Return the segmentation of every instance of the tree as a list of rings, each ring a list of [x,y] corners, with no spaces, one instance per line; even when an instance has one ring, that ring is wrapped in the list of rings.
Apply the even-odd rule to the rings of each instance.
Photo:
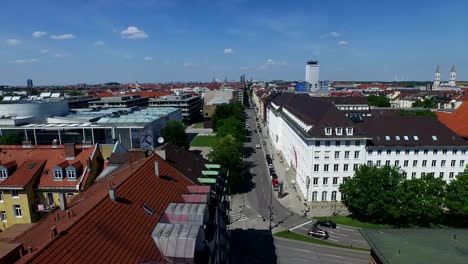
[[[391,210],[395,222],[392,224],[399,226],[428,226],[431,224],[437,224],[442,221],[444,212],[443,209],[446,183],[443,179],[434,177],[431,173],[418,179],[414,179],[403,181],[399,187],[397,193],[398,198],[396,203]]]
[[[437,106],[433,99],[432,98],[430,99],[422,100],[418,100],[413,103],[412,106],[413,107],[430,108],[437,108]]]
[[[370,106],[385,107],[390,107],[391,105],[389,99],[384,95],[370,95],[366,98],[368,99],[368,103]]]
[[[18,135],[14,134],[5,134],[7,135],[0,136],[0,145],[21,145],[23,140],[23,138]]]
[[[214,163],[219,164],[223,167],[229,170],[229,176],[228,180],[230,188],[230,192],[233,193],[243,182],[243,162],[241,158],[242,152],[242,146],[232,135],[227,135],[227,136],[220,138],[215,145],[212,152],[208,154],[209,159]]]
[[[404,180],[402,172],[396,167],[385,166],[381,167],[373,166],[368,166],[362,165],[356,171],[354,177],[349,179],[339,187],[340,192],[344,195],[342,202],[346,205],[349,211],[352,212],[353,216],[362,221],[377,223],[388,223],[392,217],[391,211],[392,205],[396,204],[397,198],[397,192],[400,182]]]
[[[454,217],[455,223],[460,225],[467,226],[468,224],[468,169],[463,174],[458,176],[447,186],[446,197],[446,201],[445,205],[449,211],[450,215]]]
[[[167,123],[165,128],[162,129],[162,136],[166,142],[174,144],[185,149],[189,149],[190,145],[188,141],[188,139],[187,134],[186,134],[184,125],[181,122],[173,120]]]
[[[245,121],[244,108],[242,104],[238,102],[227,104],[217,106],[212,118],[213,129],[217,132],[218,125],[218,121],[224,119],[232,117],[243,122],[244,123]]]
[[[220,120],[218,122],[217,136],[219,137],[223,137],[229,135],[233,136],[237,141],[238,142],[244,142],[246,133],[245,128],[245,123],[232,117],[229,118]]]

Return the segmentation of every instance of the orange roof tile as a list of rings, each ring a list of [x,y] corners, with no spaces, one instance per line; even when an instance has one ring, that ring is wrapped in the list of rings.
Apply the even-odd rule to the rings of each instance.
[[[22,236],[18,237],[14,242],[23,242],[25,248],[32,247],[33,253],[25,256],[18,263],[129,263],[152,262],[166,262],[151,237],[151,232],[162,216],[167,205],[172,202],[183,202],[181,195],[187,192],[187,187],[194,184],[167,162],[155,154],[135,164],[126,165],[116,173],[109,176],[108,180],[112,182],[121,202],[112,202],[108,194],[109,185],[107,181],[98,182],[73,199],[69,205],[72,215],[69,219],[65,212],[59,211],[51,215]],[[154,175],[154,161],[159,161],[160,174],[171,177],[176,181],[170,181]],[[56,225],[59,236],[52,240],[49,238],[50,229]],[[142,207],[145,203],[156,211],[152,215],[146,212]]]
[[[465,138],[468,137],[468,101],[464,101],[461,106],[458,107],[453,113],[437,112],[436,113],[440,122],[444,124],[460,136]]]
[[[4,180],[0,182],[0,189],[7,188],[23,188],[29,183],[33,180],[34,176],[41,170],[46,162],[45,160],[28,160],[23,163],[10,175]]]

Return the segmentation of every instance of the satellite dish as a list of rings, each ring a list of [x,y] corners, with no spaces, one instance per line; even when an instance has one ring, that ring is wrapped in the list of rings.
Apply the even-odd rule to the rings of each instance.
[[[162,144],[164,142],[164,138],[163,137],[159,137],[157,141],[158,141],[158,143]]]

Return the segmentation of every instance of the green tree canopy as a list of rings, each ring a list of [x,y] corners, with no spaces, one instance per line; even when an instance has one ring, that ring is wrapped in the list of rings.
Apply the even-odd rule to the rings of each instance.
[[[5,134],[7,135],[0,136],[0,145],[21,145],[23,140],[23,138],[18,135],[14,134]]]
[[[226,119],[222,119],[218,121],[218,125],[217,136],[220,137],[224,137],[228,135],[230,135],[234,137],[238,142],[244,142],[246,133],[245,128],[245,123],[241,121],[232,117]]]
[[[443,218],[443,208],[446,184],[443,179],[434,177],[431,173],[418,179],[414,179],[403,181],[398,189],[397,194],[398,200],[391,210],[395,222],[392,224],[399,226],[430,226],[430,224],[437,224],[441,222]]]
[[[437,108],[437,104],[435,103],[433,99],[426,99],[424,100],[418,100],[413,103],[412,107],[432,108]]]
[[[459,224],[464,225],[464,226],[468,225],[468,169],[463,174],[458,176],[447,186],[446,201],[446,206],[449,210],[450,215],[456,218],[452,219]]]
[[[340,186],[339,190],[344,196],[342,201],[357,219],[364,221],[376,223],[387,223],[392,217],[391,211],[392,206],[396,204],[398,187],[404,178],[402,172],[396,167],[385,166],[381,167],[373,166],[360,166],[356,171],[354,177],[349,179]]]
[[[389,99],[384,95],[370,95],[366,98],[368,99],[368,103],[370,106],[385,107],[390,107],[391,105]]]
[[[226,119],[231,117],[241,121],[241,122],[245,122],[244,108],[242,104],[238,102],[234,103],[226,104],[217,106],[215,112],[212,117],[213,128],[216,132],[217,131],[218,125],[219,120]]]
[[[190,146],[188,140],[184,125],[181,122],[173,120],[167,123],[165,128],[162,129],[162,136],[166,142],[174,144],[185,149],[189,149]]]

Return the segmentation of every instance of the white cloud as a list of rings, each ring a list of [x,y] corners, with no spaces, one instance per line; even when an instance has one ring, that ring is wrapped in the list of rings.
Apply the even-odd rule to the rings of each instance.
[[[186,68],[192,68],[198,66],[199,66],[199,64],[188,62],[186,62],[182,65]]]
[[[338,46],[339,45],[343,47],[348,46],[349,42],[344,40],[342,40],[338,42]]]
[[[142,30],[141,30],[134,26],[129,26],[128,28],[122,31],[121,32],[122,37],[130,39],[143,39],[148,38],[148,37],[147,33]]]
[[[50,51],[47,49],[41,49],[40,52],[42,54],[46,54]]]
[[[65,57],[65,55],[60,53],[56,53],[54,56],[57,58],[61,58]]]
[[[17,46],[23,43],[21,42],[23,41],[16,39],[7,39],[6,42],[7,45],[10,46]]]
[[[224,50],[224,54],[233,54],[234,52],[235,51],[231,48],[225,48]]]
[[[147,56],[143,58],[145,61],[149,61],[153,60],[153,57]]]
[[[13,61],[10,61],[10,63],[20,64],[33,63],[38,62],[38,60],[34,58],[32,59],[17,59]]]
[[[47,35],[47,32],[41,31],[36,31],[32,33],[32,36],[35,38],[40,38]]]
[[[328,34],[332,37],[336,38],[341,36],[341,33],[337,32],[333,32],[335,31],[331,32]]]
[[[61,35],[51,35],[50,38],[56,40],[61,40],[72,39],[76,38],[76,36],[72,34],[63,34]]]
[[[99,47],[101,47],[105,45],[104,41],[96,41],[95,43],[94,41],[94,46]]]

